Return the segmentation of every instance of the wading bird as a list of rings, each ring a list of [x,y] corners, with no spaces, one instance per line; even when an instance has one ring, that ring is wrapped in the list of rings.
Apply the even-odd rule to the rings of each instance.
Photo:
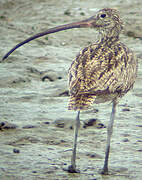
[[[120,98],[128,92],[132,88],[136,78],[137,74],[137,59],[131,50],[119,40],[119,34],[123,28],[123,24],[116,9],[104,8],[95,15],[87,19],[82,21],[59,26],[37,34],[18,44],[7,53],[3,58],[3,60],[7,58],[12,52],[24,44],[35,39],[45,35],[69,29],[76,28],[93,28],[99,31],[100,38],[97,42],[86,47],[79,53],[72,63],[69,72],[69,83],[70,99],[68,109],[77,111],[74,142],[71,160],[71,164],[68,168],[68,172],[72,172],[73,173],[78,172],[76,168],[76,155],[77,141],[78,131],[80,123],[80,111],[88,109],[93,103],[102,103],[108,101],[112,101],[112,110],[109,123],[107,129],[107,142],[105,154],[105,159],[102,174],[108,174],[108,162],[110,149],[110,145],[111,137],[113,129],[113,124],[116,110],[116,106]]]

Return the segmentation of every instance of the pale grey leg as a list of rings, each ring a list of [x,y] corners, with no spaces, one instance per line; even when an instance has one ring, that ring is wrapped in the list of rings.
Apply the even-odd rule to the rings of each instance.
[[[76,154],[77,142],[78,132],[80,125],[80,121],[79,114],[80,116],[80,112],[79,110],[76,118],[75,129],[74,141],[72,155],[71,160],[71,164],[68,168],[68,172],[73,173],[77,173],[78,171],[76,169],[76,161],[75,163],[76,159]]]
[[[102,172],[102,174],[108,174],[108,162],[110,149],[110,145],[111,137],[113,130],[113,126],[115,115],[117,102],[115,99],[113,102],[111,116],[110,115],[110,120],[108,124],[107,133],[107,143],[106,147],[105,156],[104,166]]]

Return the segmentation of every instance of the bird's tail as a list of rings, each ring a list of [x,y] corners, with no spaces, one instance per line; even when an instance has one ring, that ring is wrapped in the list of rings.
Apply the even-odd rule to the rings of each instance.
[[[84,95],[80,94],[82,95],[76,95],[78,96],[71,95],[68,107],[69,110],[84,110],[88,109],[88,107],[92,104],[93,104],[94,101],[96,96],[95,95],[83,94]]]

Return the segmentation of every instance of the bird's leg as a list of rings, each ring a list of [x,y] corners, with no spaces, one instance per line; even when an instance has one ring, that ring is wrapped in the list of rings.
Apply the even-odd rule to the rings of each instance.
[[[79,110],[76,118],[75,129],[74,141],[73,146],[73,148],[71,160],[71,164],[68,168],[68,172],[73,173],[77,173],[78,171],[76,169],[76,161],[75,163],[76,159],[76,154],[77,142],[78,132],[80,125],[80,121],[79,114],[80,116],[80,112]]]
[[[105,158],[104,165],[103,169],[101,173],[107,175],[108,173],[108,162],[110,149],[110,145],[111,137],[113,130],[113,126],[115,115],[117,102],[115,99],[113,102],[111,116],[110,115],[110,120],[108,124],[107,133],[107,142],[105,154]]]

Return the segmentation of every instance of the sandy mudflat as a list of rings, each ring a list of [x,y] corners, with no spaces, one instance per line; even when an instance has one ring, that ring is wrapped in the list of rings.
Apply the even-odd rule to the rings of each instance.
[[[50,35],[36,40],[20,48],[16,51],[4,62],[0,64],[0,149],[0,179],[5,180],[38,180],[42,179],[53,180],[73,180],[91,180],[95,179],[100,180],[142,180],[142,77],[142,16],[141,12],[142,2],[139,0],[134,1],[130,0],[125,1],[113,0],[106,1],[102,0],[91,1],[89,0],[83,1],[47,0],[36,0],[32,1],[26,0],[0,0],[0,58],[11,48],[19,42],[30,36],[39,32],[55,26],[87,18],[93,15],[98,10],[105,7],[113,7],[118,9],[125,22],[125,30],[121,37],[122,41],[134,50],[139,59],[139,66],[138,77],[134,87],[120,102],[117,110],[111,146],[111,152],[109,164],[110,172],[110,176],[103,176],[98,173],[103,166],[106,137],[106,128],[99,128],[99,125],[83,128],[84,121],[95,118],[106,126],[108,122],[111,110],[111,104],[107,104],[94,105],[92,109],[81,114],[81,127],[78,141],[77,166],[80,170],[81,174],[70,174],[62,169],[66,167],[70,164],[70,160],[73,137],[73,123],[76,116],[76,112],[68,111],[67,106],[69,97],[67,92],[68,90],[68,80],[67,73],[72,60],[81,49],[90,43],[95,41],[97,37],[97,32],[92,29],[75,29]]]

